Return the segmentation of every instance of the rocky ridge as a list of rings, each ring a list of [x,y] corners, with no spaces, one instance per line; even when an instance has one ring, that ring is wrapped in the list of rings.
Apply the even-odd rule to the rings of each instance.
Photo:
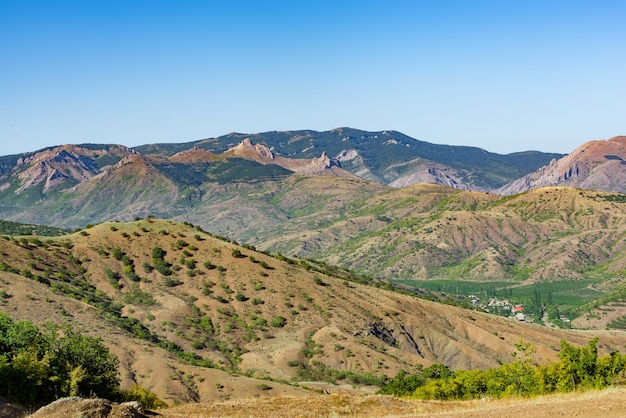
[[[508,184],[495,191],[503,195],[512,195],[536,188],[550,186],[568,186],[595,190],[612,191],[622,193],[626,193],[626,136],[619,136],[606,140],[590,141],[580,146],[572,153],[560,159],[551,161],[549,165],[543,167],[538,170]]]
[[[273,164],[287,169],[295,173],[310,175],[325,175],[348,178],[357,178],[357,176],[341,168],[339,160],[329,157],[326,152],[322,152],[321,156],[308,159],[297,159],[284,157],[275,155],[268,147],[261,144],[254,144],[249,138],[245,138],[242,142],[223,153],[223,156],[229,158],[235,157],[247,159],[263,164]]]

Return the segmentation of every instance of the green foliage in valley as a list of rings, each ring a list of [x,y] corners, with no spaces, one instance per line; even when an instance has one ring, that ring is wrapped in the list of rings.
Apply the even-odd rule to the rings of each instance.
[[[568,392],[584,389],[602,389],[612,385],[624,383],[626,378],[626,356],[616,351],[599,359],[597,349],[598,338],[589,341],[588,346],[575,347],[562,340],[559,361],[543,365],[532,364],[529,357],[534,351],[530,344],[522,342],[517,344],[518,354],[516,361],[486,370],[462,370],[453,372],[442,365],[431,366],[420,373],[411,375],[403,371],[383,385],[379,393],[400,396],[407,396],[422,399],[435,399],[439,400],[472,399],[487,397],[500,398],[512,396],[529,396]],[[433,368],[439,369],[442,373],[433,373]]]

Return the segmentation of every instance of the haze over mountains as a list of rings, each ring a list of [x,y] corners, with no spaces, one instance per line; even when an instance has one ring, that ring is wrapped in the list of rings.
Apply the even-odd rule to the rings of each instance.
[[[265,164],[279,165],[294,171],[317,175],[322,167],[340,167],[362,178],[397,187],[428,181],[458,188],[488,191],[501,186],[549,163],[551,159],[563,157],[559,154],[549,154],[532,151],[503,155],[490,153],[480,148],[431,144],[411,138],[394,131],[368,132],[347,128],[341,128],[326,132],[306,131],[276,132],[248,135],[234,133],[220,137],[180,144],[150,144],[131,149],[109,145],[91,144],[81,147],[91,152],[82,151],[84,158],[96,160],[90,168],[82,167],[93,173],[107,164],[135,152],[143,156],[162,161],[174,157],[174,162],[183,157],[178,153],[196,148],[227,157],[239,157]],[[2,159],[0,174],[4,175],[3,182],[7,181],[6,176],[13,170],[22,171],[24,164],[33,164],[51,158],[43,153],[38,160],[34,152],[18,156],[8,156]],[[321,165],[316,169],[297,168],[307,163],[301,160],[311,160],[308,164]],[[54,147],[42,151],[55,153]],[[85,179],[70,175],[79,182]],[[106,153],[107,159],[101,159]]]
[[[55,147],[20,155],[4,156],[0,162],[2,190],[8,189],[12,181],[11,176],[17,174],[22,184],[15,191],[20,192],[46,179],[42,192],[70,178],[80,183],[99,173],[101,168],[132,154],[138,154],[156,161],[187,164],[238,158],[254,161],[263,165],[276,165],[296,173],[309,174],[330,174],[345,177],[352,175],[394,187],[403,187],[418,183],[434,183],[465,190],[487,191],[503,194],[514,194],[536,187],[566,185],[577,187],[620,192],[625,190],[621,180],[625,162],[624,137],[616,137],[606,141],[591,141],[582,145],[568,156],[530,151],[504,155],[490,153],[479,148],[430,144],[393,131],[368,132],[347,128],[339,128],[328,132],[304,131],[276,132],[248,135],[234,133],[220,137],[179,144],[150,144],[130,149],[122,146],[89,144],[72,148],[59,156]],[[63,159],[65,166],[59,166]]]

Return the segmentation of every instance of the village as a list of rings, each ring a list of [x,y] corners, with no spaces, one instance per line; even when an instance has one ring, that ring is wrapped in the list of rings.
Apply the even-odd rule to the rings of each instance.
[[[533,322],[533,318],[537,316],[531,312],[527,312],[523,304],[519,303],[515,303],[508,299],[501,299],[497,297],[490,297],[487,302],[483,302],[480,298],[474,295],[468,296],[472,308],[476,310],[482,310],[488,313],[490,313],[511,318],[520,322]],[[564,315],[558,315],[561,322],[568,323],[571,321]],[[540,319],[545,320],[545,317]]]

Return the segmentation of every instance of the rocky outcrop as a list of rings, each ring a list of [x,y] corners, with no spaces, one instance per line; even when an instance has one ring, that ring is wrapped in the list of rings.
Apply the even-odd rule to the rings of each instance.
[[[73,417],[96,418],[140,418],[149,417],[145,413],[141,405],[137,402],[129,402],[118,404],[109,401],[105,399],[85,399],[78,397],[68,397],[59,399],[46,406],[43,407],[30,416],[34,418],[60,418]]]
[[[387,329],[383,323],[377,322],[370,322],[368,329],[368,335],[372,335],[377,338],[381,339],[384,343],[390,346],[395,347],[397,342],[391,330]]]
[[[251,159],[263,163],[274,160],[275,156],[269,148],[261,144],[253,144],[249,138],[247,138],[234,147],[226,151],[226,154],[230,156],[236,156],[242,158]]]
[[[296,173],[310,175],[325,175],[349,178],[358,178],[355,175],[341,168],[340,163],[338,159],[331,158],[324,152],[318,157],[310,159],[300,159],[288,158],[276,155],[267,147],[261,144],[253,144],[250,139],[246,138],[242,142],[226,151],[223,155],[230,158],[242,158],[255,161],[262,164],[274,164]]]
[[[136,154],[136,152],[125,147],[116,145],[97,150],[89,149],[74,145],[65,145],[41,151],[29,157],[18,159],[13,169],[21,184],[16,193],[20,193],[35,186],[42,185],[42,191],[45,193],[56,187],[68,188],[80,183],[86,182],[101,173],[101,168],[93,162],[100,157],[110,156],[112,161]]]
[[[427,165],[409,175],[403,176],[390,183],[389,186],[399,188],[421,183],[428,183],[439,184],[461,190],[475,190],[480,189],[468,183],[463,180],[459,172],[448,167],[430,164],[432,165]]]
[[[626,193],[626,136],[619,136],[606,140],[590,141],[577,148],[573,153],[557,160],[552,160],[550,164],[541,168],[494,191],[499,194],[506,195],[511,195],[519,193],[535,188],[550,186],[568,186],[581,188]]]

